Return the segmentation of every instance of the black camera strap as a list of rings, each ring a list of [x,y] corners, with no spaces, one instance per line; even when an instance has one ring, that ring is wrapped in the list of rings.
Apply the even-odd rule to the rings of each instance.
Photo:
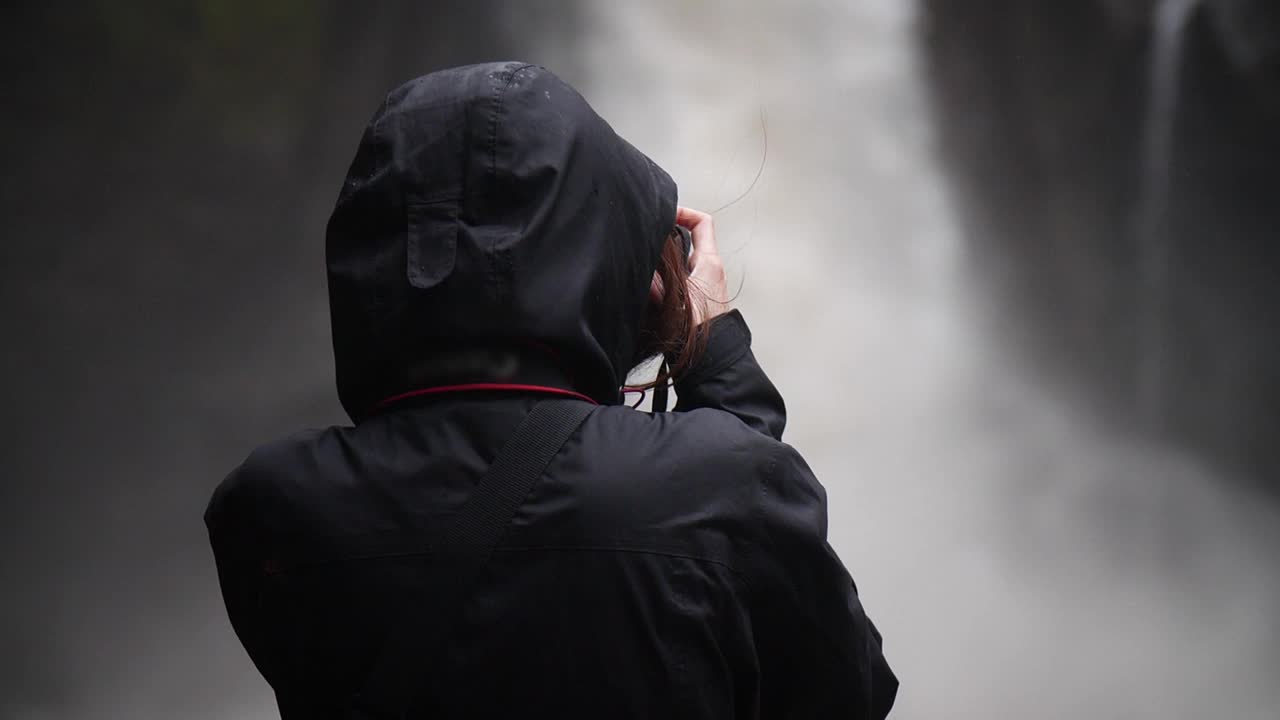
[[[669,378],[653,387],[654,393],[651,402],[651,412],[663,412],[667,411]],[[658,378],[662,378],[669,375],[669,366],[665,358],[659,366]]]
[[[513,517],[552,458],[595,407],[582,400],[556,398],[539,401],[519,425],[446,532],[440,556],[439,577],[446,579],[433,599],[415,607],[393,631],[372,666],[365,684],[353,699],[350,717],[354,720],[403,720],[425,688],[436,682],[451,629],[484,566]]]

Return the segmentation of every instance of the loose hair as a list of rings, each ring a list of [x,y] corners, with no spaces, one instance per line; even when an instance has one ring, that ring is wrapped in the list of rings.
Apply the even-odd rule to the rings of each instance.
[[[706,296],[700,287],[691,280],[683,244],[679,234],[673,231],[668,237],[660,255],[657,272],[664,289],[662,300],[659,304],[650,304],[640,330],[638,355],[640,363],[660,353],[665,359],[657,376],[649,382],[637,385],[625,385],[624,390],[643,391],[671,383],[685,373],[698,361],[706,347],[706,321],[698,326],[694,321],[695,304],[703,310],[699,315],[706,317]]]

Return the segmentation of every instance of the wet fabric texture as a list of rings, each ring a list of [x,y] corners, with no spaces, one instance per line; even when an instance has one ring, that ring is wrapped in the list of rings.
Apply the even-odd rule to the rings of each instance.
[[[433,550],[503,444],[537,401],[553,393],[600,405],[554,457],[509,526],[442,647],[422,647],[423,656],[442,657],[412,717],[879,718],[887,715],[898,687],[850,576],[827,542],[826,493],[798,453],[783,441],[785,403],[750,351],[751,331],[738,310],[710,321],[707,353],[675,386],[678,402],[672,412],[642,413],[621,403],[620,387],[634,363],[650,279],[675,216],[676,186],[664,171],[613,132],[578,93],[547,70],[517,62],[454,68],[418,78],[391,92],[367,128],[329,224],[327,252],[338,391],[355,424],[301,432],[258,448],[218,486],[205,514],[227,610],[236,633],[274,692],[284,719],[341,717],[388,637],[445,582]]]

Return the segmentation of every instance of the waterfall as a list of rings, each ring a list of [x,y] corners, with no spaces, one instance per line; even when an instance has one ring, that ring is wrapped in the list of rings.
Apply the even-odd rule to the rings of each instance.
[[[1165,357],[1167,352],[1166,307],[1171,289],[1168,215],[1173,163],[1175,128],[1186,26],[1197,4],[1196,0],[1161,0],[1153,8],[1153,34],[1149,56],[1146,112],[1143,129],[1139,198],[1134,222],[1138,269],[1138,298],[1136,315],[1135,390],[1140,413],[1152,431],[1160,431],[1165,408]]]
[[[953,202],[936,163],[912,45],[913,4],[900,0],[602,2],[587,4],[570,74],[616,129],[673,173],[685,204],[715,209],[751,186],[762,153],[761,106],[768,116],[768,160],[758,184],[745,199],[717,215],[717,231],[739,307],[753,329],[753,351],[788,401],[787,441],[798,448],[829,492],[829,539],[857,579],[867,611],[885,633],[886,652],[904,683],[893,717],[1030,717],[1275,718],[1280,650],[1273,649],[1280,587],[1272,550],[1280,540],[1280,514],[1268,504],[1237,494],[1194,458],[1086,415],[1013,356],[1009,340],[984,324],[977,278],[965,261],[998,262],[992,246],[956,238]],[[1148,356],[1160,357],[1158,326],[1167,293],[1164,233],[1185,30],[1193,3],[1162,3],[1152,65],[1138,216]],[[1152,390],[1160,388],[1158,364],[1142,368]],[[957,108],[959,115],[997,110],[978,106]]]

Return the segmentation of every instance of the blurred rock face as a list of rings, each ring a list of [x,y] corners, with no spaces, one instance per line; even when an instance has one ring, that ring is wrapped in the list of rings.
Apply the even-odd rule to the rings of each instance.
[[[1234,61],[1246,72],[1257,72],[1268,66],[1274,67],[1280,55],[1280,5],[1266,0],[1212,0],[1207,4],[1223,35],[1223,45]]]
[[[1098,414],[1130,421],[1266,483],[1280,470],[1280,419],[1274,409],[1280,396],[1280,343],[1269,314],[1280,305],[1280,246],[1274,241],[1280,222],[1280,104],[1276,103],[1280,5],[1262,0],[1111,0],[1077,3],[964,2],[924,0],[921,28],[922,45],[944,159],[959,198],[966,231],[974,244],[975,265],[991,289],[988,299],[1028,357],[1067,385],[1093,388],[1088,397]]]

